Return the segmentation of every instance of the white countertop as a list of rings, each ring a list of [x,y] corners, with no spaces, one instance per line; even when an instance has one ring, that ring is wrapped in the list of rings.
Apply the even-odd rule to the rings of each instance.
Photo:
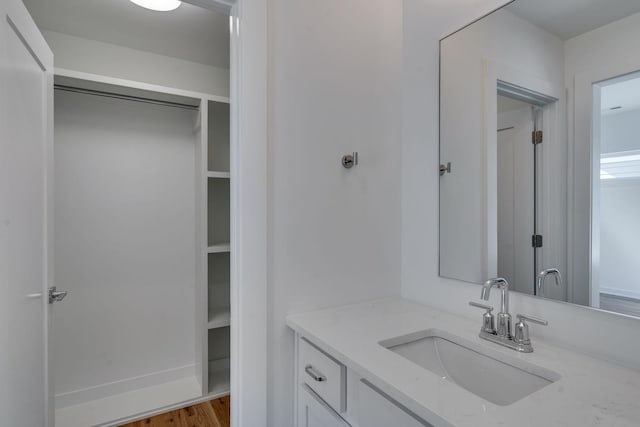
[[[480,311],[476,322],[422,305],[398,298],[391,298],[371,302],[288,316],[287,325],[311,340],[344,364],[434,426],[483,427],[505,426],[510,427],[541,426],[576,427],[600,426],[605,427],[640,426],[640,372],[627,369],[547,344],[538,338],[536,332],[541,326],[531,325],[530,333],[535,352],[525,355],[478,338],[481,319]],[[450,382],[379,345],[380,341],[432,328],[443,330],[478,344],[551,370],[561,375],[561,379],[508,406],[495,405]]]

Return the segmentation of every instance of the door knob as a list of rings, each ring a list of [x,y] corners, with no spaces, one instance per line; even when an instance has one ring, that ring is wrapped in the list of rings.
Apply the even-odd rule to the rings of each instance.
[[[55,286],[49,288],[48,299],[50,304],[57,301],[62,301],[67,295],[67,291],[57,291],[57,289]]]

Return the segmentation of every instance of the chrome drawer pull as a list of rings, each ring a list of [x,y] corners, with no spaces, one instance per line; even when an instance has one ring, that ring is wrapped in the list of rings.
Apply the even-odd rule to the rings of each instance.
[[[305,372],[310,376],[317,382],[321,382],[326,381],[326,377],[310,365],[305,366]]]

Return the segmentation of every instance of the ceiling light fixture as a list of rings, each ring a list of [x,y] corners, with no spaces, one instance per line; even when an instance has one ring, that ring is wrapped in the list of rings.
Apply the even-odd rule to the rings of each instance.
[[[156,11],[171,11],[176,9],[180,6],[182,2],[178,0],[129,0],[133,3],[144,8]]]

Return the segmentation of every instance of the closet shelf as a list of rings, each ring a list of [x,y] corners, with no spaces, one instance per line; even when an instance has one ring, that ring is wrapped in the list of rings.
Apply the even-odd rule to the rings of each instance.
[[[216,244],[212,245],[207,248],[207,253],[211,254],[213,253],[217,253],[230,252],[230,244],[228,243],[219,243],[221,244]]]
[[[214,329],[223,327],[230,326],[230,311],[228,307],[218,307],[216,308],[209,308],[208,317],[208,329]]]
[[[207,177],[210,178],[230,178],[230,172],[214,171],[208,171],[207,173]]]
[[[209,395],[221,395],[230,392],[230,358],[224,358],[220,359],[209,360]]]

